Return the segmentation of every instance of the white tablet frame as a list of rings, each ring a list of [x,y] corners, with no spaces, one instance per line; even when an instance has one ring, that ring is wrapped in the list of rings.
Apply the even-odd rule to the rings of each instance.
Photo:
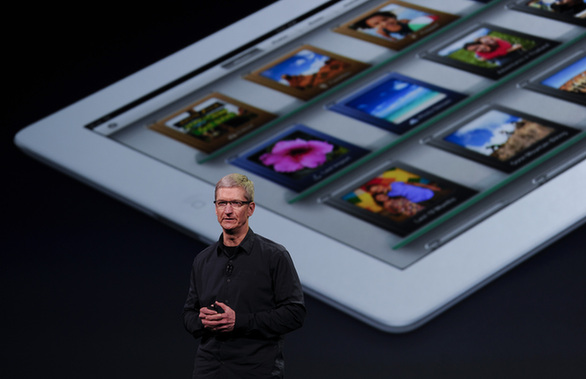
[[[404,332],[417,327],[480,287],[538,251],[585,220],[586,208],[586,161],[582,161],[430,254],[407,269],[401,270],[258,206],[250,225],[258,232],[285,245],[291,253],[304,287],[307,292],[379,329],[390,332]],[[213,49],[213,35],[19,131],[14,142],[27,153],[156,218],[164,220],[205,240],[215,240],[221,229],[214,223],[213,186],[91,131],[83,126],[190,71],[199,48]],[[261,15],[258,13],[219,33],[232,33],[239,28],[250,28]],[[281,12],[295,2],[295,9],[302,9],[299,0],[282,0],[272,5],[272,11]],[[563,217],[551,218],[550,214],[559,214],[559,209],[564,209]]]

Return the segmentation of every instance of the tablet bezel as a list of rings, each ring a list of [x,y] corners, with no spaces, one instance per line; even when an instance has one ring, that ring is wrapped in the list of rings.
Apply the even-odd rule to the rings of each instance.
[[[280,216],[259,205],[250,225],[258,232],[287,246],[294,260],[306,291],[332,305],[382,330],[396,332],[411,330],[537,251],[573,227],[582,223],[586,208],[586,201],[570,201],[585,198],[574,182],[576,178],[584,183],[586,176],[586,163],[582,162],[435,251],[405,270],[400,270]],[[191,68],[185,67],[177,68],[176,63],[189,61],[184,58],[193,52],[190,47],[102,90],[26,128],[15,136],[15,143],[27,153],[157,218],[168,221],[204,240],[214,240],[221,231],[215,223],[200,221],[213,219],[213,184],[204,182],[92,132],[83,126],[148,92],[156,89]],[[549,215],[561,205],[568,211],[566,220],[551,219]],[[496,232],[501,238],[491,238]],[[558,201],[548,201],[554,196]],[[305,233],[308,238],[298,238]]]

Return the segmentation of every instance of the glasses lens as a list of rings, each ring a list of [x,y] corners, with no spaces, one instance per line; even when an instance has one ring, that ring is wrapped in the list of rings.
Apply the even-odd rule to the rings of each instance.
[[[232,207],[236,208],[239,208],[246,204],[251,203],[247,201],[215,201],[216,206],[221,208],[226,207],[229,203]]]

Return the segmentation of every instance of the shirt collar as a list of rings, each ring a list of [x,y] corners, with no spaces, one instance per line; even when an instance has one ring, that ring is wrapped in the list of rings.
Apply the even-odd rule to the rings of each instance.
[[[251,254],[254,241],[254,236],[255,234],[250,227],[245,237],[242,241],[239,246],[238,252],[242,251],[249,255]],[[223,234],[221,234],[218,241],[217,250],[218,255],[222,253],[224,248],[223,239]]]

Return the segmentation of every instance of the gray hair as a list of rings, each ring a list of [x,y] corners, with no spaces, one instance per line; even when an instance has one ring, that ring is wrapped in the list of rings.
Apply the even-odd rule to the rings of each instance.
[[[215,196],[217,196],[217,193],[220,188],[228,188],[239,187],[245,190],[245,196],[247,201],[254,201],[254,183],[244,175],[236,173],[234,173],[225,176],[218,181],[215,187]]]

